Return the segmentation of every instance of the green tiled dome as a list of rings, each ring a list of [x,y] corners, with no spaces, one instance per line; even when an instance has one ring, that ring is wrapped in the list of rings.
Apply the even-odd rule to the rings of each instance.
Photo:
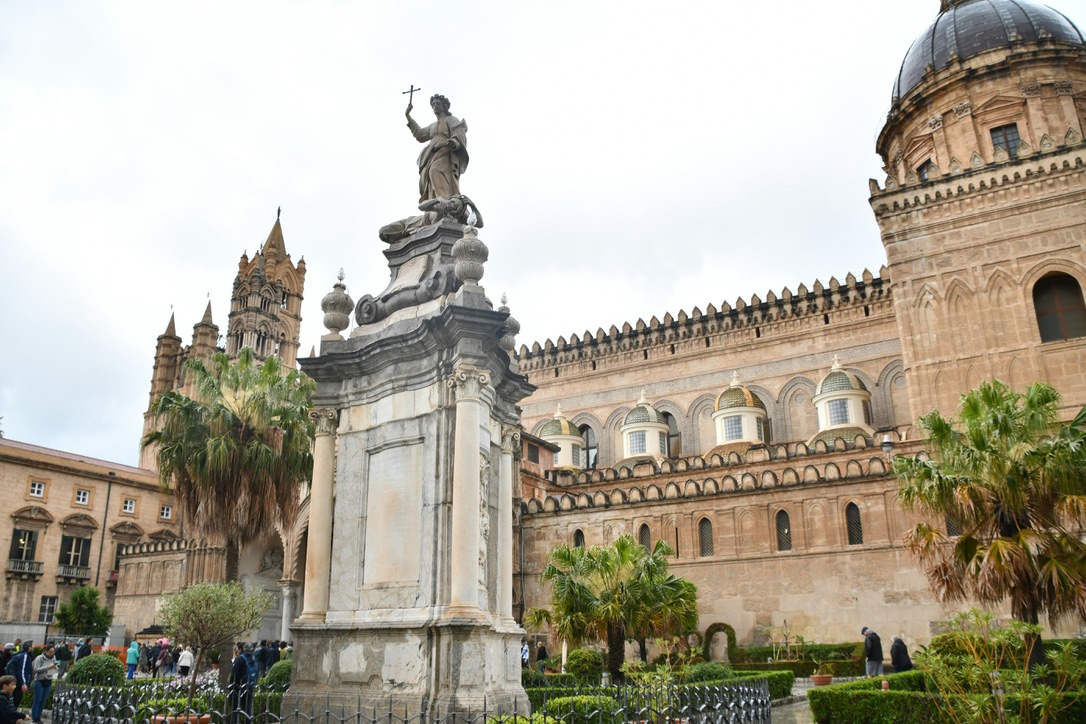
[[[756,407],[765,411],[766,407],[759,397],[743,386],[731,386],[718,396],[716,401],[715,410],[721,410],[742,407],[752,408]]]

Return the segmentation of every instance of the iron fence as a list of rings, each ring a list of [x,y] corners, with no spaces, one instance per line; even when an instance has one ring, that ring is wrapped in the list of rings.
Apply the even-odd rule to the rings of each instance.
[[[175,684],[108,686],[81,686],[61,682],[54,693],[52,715],[53,724],[128,724],[196,722],[203,724],[746,724],[771,723],[771,701],[767,680],[741,683],[691,686],[624,686],[535,690],[527,697],[514,699],[512,707],[488,708],[485,699],[479,709],[435,714],[387,698],[378,703],[366,703],[360,695],[350,707],[343,703],[343,697],[325,698],[323,703],[305,711],[295,707],[283,709],[283,693],[262,689],[220,692],[217,688],[202,687],[188,707],[187,690]]]

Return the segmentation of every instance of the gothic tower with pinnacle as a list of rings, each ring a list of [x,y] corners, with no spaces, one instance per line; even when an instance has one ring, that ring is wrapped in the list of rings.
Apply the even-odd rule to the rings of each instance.
[[[233,359],[242,348],[251,347],[259,361],[277,354],[287,368],[295,367],[299,345],[305,266],[304,257],[295,265],[286,251],[279,215],[265,243],[250,261],[246,253],[241,256],[238,272],[233,284],[225,351]]]
[[[218,326],[213,321],[210,300],[200,321],[194,325],[191,345],[184,346],[176,331],[173,313],[164,333],[158,337],[148,407],[144,414],[143,437],[155,429],[151,407],[158,396],[173,388],[191,395],[193,391],[186,383],[183,364],[189,359],[210,360],[215,353],[225,351],[233,360],[242,348],[251,347],[259,361],[278,354],[288,369],[295,367],[299,344],[305,265],[304,258],[295,265],[286,251],[278,214],[267,240],[251,260],[243,253],[233,285],[225,349],[221,343]],[[156,470],[155,450],[141,448],[139,462],[140,468]]]

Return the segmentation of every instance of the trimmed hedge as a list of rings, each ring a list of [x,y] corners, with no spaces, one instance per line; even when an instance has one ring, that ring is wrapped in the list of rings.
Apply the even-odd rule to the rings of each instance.
[[[617,702],[609,696],[599,696],[584,695],[580,696],[554,698],[547,701],[544,707],[544,714],[559,719],[566,724],[619,724],[623,721]]]

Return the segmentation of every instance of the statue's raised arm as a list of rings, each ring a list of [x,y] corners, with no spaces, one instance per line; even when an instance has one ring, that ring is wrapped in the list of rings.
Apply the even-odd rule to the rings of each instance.
[[[415,138],[421,143],[427,144],[418,157],[420,203],[433,199],[449,199],[460,194],[459,177],[466,170],[469,159],[466,144],[467,122],[450,115],[450,101],[442,95],[433,95],[429,101],[436,118],[435,122],[425,127],[419,126],[411,116],[413,105],[409,102],[406,112],[407,124]]]

